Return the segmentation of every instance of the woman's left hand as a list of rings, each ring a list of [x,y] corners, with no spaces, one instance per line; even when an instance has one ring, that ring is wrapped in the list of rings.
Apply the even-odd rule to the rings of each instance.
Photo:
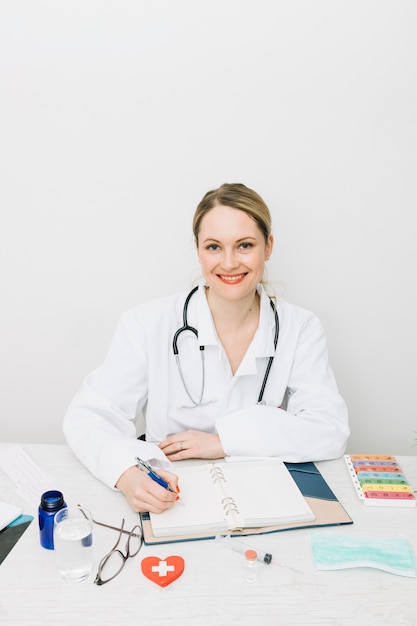
[[[170,436],[158,445],[160,448],[170,460],[174,461],[193,458],[208,459],[214,459],[223,458],[225,455],[220,439],[218,435],[195,430],[189,430]]]

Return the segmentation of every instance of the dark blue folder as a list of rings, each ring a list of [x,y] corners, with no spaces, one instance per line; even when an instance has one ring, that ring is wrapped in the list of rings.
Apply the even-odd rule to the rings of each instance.
[[[315,464],[311,462],[307,462],[305,463],[285,463],[286,466],[297,485],[304,496],[305,497],[317,498],[330,501],[338,501],[335,495],[326,482]]]

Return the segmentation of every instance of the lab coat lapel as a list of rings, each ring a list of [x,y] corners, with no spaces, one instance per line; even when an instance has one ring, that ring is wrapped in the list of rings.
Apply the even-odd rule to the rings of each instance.
[[[262,286],[258,284],[258,292],[260,296],[260,314],[259,325],[254,337],[236,373],[236,377],[248,375],[254,375],[258,373],[258,360],[273,356],[275,352],[274,343],[275,321],[269,298]],[[204,297],[208,319],[204,325],[205,329],[210,329],[211,333],[207,333],[207,341],[203,345],[215,344],[219,344],[210,312],[205,295]],[[211,341],[208,340],[211,336]]]
[[[219,341],[215,329],[212,317],[206,296],[204,283],[201,283],[197,292],[196,305],[196,310],[198,335],[199,346],[219,345]]]
[[[274,355],[274,333],[275,329],[274,318],[270,303],[269,298],[262,286],[258,284],[258,292],[260,296],[260,312],[259,325],[254,337],[241,364],[236,373],[236,376],[240,376],[257,374],[258,370],[258,360]]]

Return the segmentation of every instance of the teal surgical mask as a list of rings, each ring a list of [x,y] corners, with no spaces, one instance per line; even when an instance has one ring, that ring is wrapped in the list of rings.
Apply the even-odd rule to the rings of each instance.
[[[313,560],[316,570],[331,570],[361,567],[371,567],[380,569],[393,574],[411,577],[417,577],[417,570],[413,551],[408,538],[400,535],[391,537],[368,537],[333,533],[329,532],[311,533],[311,541]]]

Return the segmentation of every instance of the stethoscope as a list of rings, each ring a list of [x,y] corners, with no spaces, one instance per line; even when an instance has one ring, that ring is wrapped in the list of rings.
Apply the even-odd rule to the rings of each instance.
[[[190,291],[185,301],[183,309],[183,326],[176,331],[173,337],[173,350],[176,360],[182,383],[187,394],[192,404],[192,408],[208,404],[214,400],[203,401],[203,397],[205,388],[205,369],[204,346],[199,346],[201,355],[202,377],[202,381],[199,399],[197,401],[192,397],[185,380],[181,366],[178,347],[178,339],[181,333],[187,331],[192,332],[198,339],[198,333],[197,329],[189,325],[187,317],[188,311],[188,305],[190,300],[194,293],[198,290],[198,286]],[[263,398],[264,392],[268,379],[270,371],[275,355],[269,357],[268,363],[266,369],[258,398],[257,404],[264,404]],[[274,353],[276,351],[279,335],[279,320],[276,308],[270,297],[270,304],[274,313],[275,321],[274,348]]]

